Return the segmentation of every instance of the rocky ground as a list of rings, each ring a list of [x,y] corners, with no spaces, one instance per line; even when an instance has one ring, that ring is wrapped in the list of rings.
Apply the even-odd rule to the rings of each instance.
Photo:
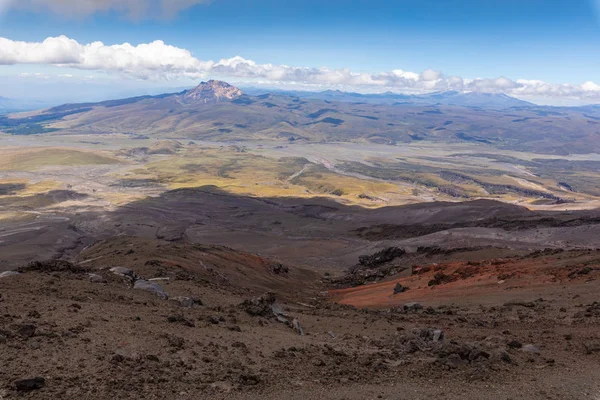
[[[71,260],[32,263],[0,278],[0,394],[1,398],[178,399],[217,398],[306,399],[423,399],[431,397],[453,399],[598,399],[600,395],[600,306],[597,287],[599,253],[595,252],[543,252],[478,262],[427,263],[423,260],[400,277],[393,275],[369,284],[336,289],[332,278],[289,264],[226,248],[125,237],[118,237],[96,243]],[[361,258],[366,265],[379,257]],[[377,269],[392,259],[368,267]]]

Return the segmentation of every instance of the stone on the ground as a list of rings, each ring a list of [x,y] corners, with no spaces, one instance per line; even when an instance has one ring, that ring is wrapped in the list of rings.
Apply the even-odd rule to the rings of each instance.
[[[89,281],[93,283],[102,283],[106,282],[105,278],[100,275],[92,273],[89,273],[88,275],[89,277]]]
[[[408,290],[408,288],[404,286],[403,286],[399,283],[398,282],[394,288],[394,294],[397,294],[402,293]]]
[[[415,311],[423,309],[423,307],[420,303],[416,302],[412,302],[404,304],[403,309],[406,311]]]
[[[134,284],[134,289],[143,290],[151,292],[162,298],[166,299],[169,297],[165,291],[162,286],[157,283],[144,280],[137,280]]]
[[[450,368],[451,369],[455,369],[459,368],[468,364],[468,361],[463,359],[457,354],[451,354],[444,360],[444,364]]]
[[[14,384],[17,391],[30,391],[40,389],[45,386],[45,379],[42,377],[34,377],[36,378],[25,379],[16,381]]]
[[[293,329],[297,331],[300,336],[304,336],[304,331],[300,324],[298,319],[296,318],[294,318],[292,324]]]
[[[34,336],[36,332],[37,328],[36,325],[30,324],[22,324],[20,325],[16,325],[15,328],[17,334],[23,338],[29,338]]]
[[[521,349],[521,351],[528,353],[540,354],[540,350],[537,347],[532,344],[526,344],[528,345],[524,345]]]
[[[202,302],[198,299],[196,299],[188,297],[180,296],[176,296],[178,297],[171,297],[170,300],[177,303],[182,307],[189,308],[194,306],[195,305],[202,305]]]
[[[122,267],[114,267],[109,270],[109,271],[116,275],[117,275],[129,278],[133,280],[135,280],[137,277],[136,273],[132,270],[128,268]]]
[[[585,343],[584,346],[587,354],[600,353],[600,342],[588,342],[590,343]]]

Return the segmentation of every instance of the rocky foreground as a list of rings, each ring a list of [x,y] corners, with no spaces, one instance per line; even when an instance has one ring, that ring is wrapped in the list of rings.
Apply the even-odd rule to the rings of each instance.
[[[385,303],[360,310],[350,304],[383,284],[379,283],[328,292],[333,280],[319,274],[223,247],[180,244],[120,237],[98,243],[71,261],[35,262],[0,276],[0,394],[1,398],[70,399],[196,399],[200,398],[323,399],[423,399],[428,398],[465,399],[597,399],[600,393],[600,310],[594,252],[575,254],[558,252],[522,258],[529,266],[543,258],[539,265],[564,266],[563,273],[542,285],[527,285],[527,273],[503,276],[510,289],[472,290],[487,275],[491,261],[478,266],[469,276],[456,276],[456,265],[436,265],[429,271],[417,271],[394,281],[385,282]],[[452,281],[427,284],[438,276],[454,276]],[[466,298],[453,294],[460,285],[470,292]],[[363,263],[372,269],[376,258],[363,258]],[[494,268],[515,264],[516,260],[494,264]],[[382,298],[379,290],[366,298]],[[444,293],[429,298],[427,293]]]

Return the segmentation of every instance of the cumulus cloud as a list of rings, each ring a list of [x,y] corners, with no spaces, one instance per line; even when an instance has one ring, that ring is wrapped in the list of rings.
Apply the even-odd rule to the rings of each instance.
[[[37,12],[49,12],[63,16],[70,17],[74,17],[87,16],[99,12],[103,12],[114,11],[125,14],[136,19],[147,17],[172,17],[181,11],[197,4],[205,4],[211,0],[0,0],[0,12],[4,12],[11,9],[26,10]]]
[[[319,87],[342,87],[357,90],[388,90],[418,93],[453,90],[489,93],[501,93],[522,97],[542,97],[567,98],[600,101],[600,85],[590,81],[580,85],[566,84],[553,84],[536,80],[512,80],[505,77],[467,79],[456,76],[448,76],[437,70],[426,70],[420,73],[410,72],[398,69],[389,72],[373,73],[358,73],[349,69],[313,68],[271,64],[260,64],[239,56],[215,61],[198,59],[187,50],[156,41],[135,46],[130,44],[106,45],[101,42],[82,44],[65,36],[47,38],[42,42],[22,42],[0,37],[0,65],[29,64],[53,65],[61,67],[113,73],[137,79],[152,80],[187,78],[200,79],[211,76],[266,82],[276,85],[299,85]]]

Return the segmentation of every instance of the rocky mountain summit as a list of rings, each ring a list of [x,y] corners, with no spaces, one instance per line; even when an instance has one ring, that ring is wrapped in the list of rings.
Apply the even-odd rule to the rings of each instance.
[[[195,88],[185,92],[182,97],[186,102],[190,102],[213,103],[222,101],[233,100],[243,95],[242,91],[226,82],[215,80],[210,80],[207,82],[202,82]]]

